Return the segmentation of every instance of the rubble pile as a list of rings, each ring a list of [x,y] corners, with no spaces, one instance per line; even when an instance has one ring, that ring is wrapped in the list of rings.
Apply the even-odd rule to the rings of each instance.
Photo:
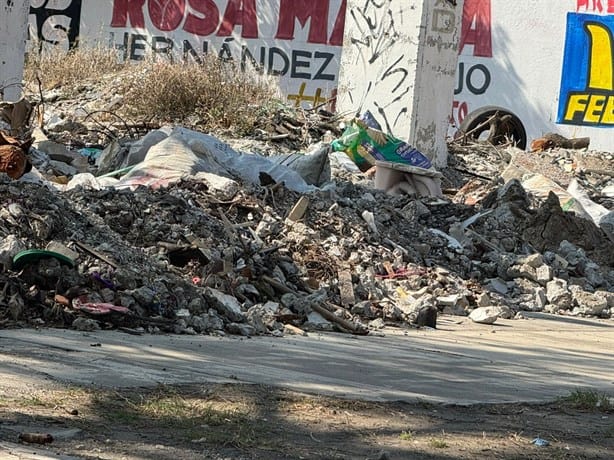
[[[436,308],[439,313],[476,317],[487,309],[497,317],[512,317],[525,310],[611,318],[614,304],[614,250],[605,233],[592,222],[563,211],[555,194],[540,202],[531,197],[516,179],[500,187],[491,182],[484,184],[490,191],[478,205],[471,206],[440,198],[391,197],[371,187],[361,173],[355,183],[338,179],[336,188],[303,195],[276,184],[262,185],[241,184],[230,197],[201,181],[184,180],[164,188],[102,189],[77,188],[62,192],[37,184],[11,181],[6,175],[0,184],[2,203],[0,214],[2,280],[1,325],[44,324],[82,328],[120,327],[130,331],[160,330],[184,333],[282,334],[297,329],[326,329],[362,333],[391,324],[418,324],[421,311]],[[55,257],[42,257],[13,267],[14,256],[25,250],[48,248],[50,243],[75,257],[74,267]]]
[[[46,130],[35,132],[29,156],[34,170],[17,180],[0,174],[0,326],[49,325],[82,329],[119,328],[131,333],[158,332],[256,335],[298,333],[308,330],[334,330],[363,335],[386,326],[435,326],[437,314],[464,316],[481,323],[522,316],[523,311],[614,318],[614,157],[607,153],[540,145],[540,152],[452,143],[449,166],[441,171],[443,196],[390,195],[375,189],[372,175],[360,171],[346,156],[321,146],[316,151],[318,170],[293,169],[304,155],[287,155],[275,161],[280,145],[234,139],[232,143],[262,153],[276,165],[267,172],[254,170],[259,156],[238,154],[221,139],[198,135],[179,127],[157,129],[157,124],[128,124],[110,114],[106,125],[92,113],[107,113],[121,105],[121,98],[109,99],[111,92],[84,86],[78,103],[63,96],[46,94]],[[335,132],[332,117],[301,124],[279,114],[269,140],[312,141]],[[153,154],[158,155],[156,169],[137,169]],[[168,166],[170,157],[186,170],[178,174]],[[250,165],[241,171],[238,165],[245,160]]]

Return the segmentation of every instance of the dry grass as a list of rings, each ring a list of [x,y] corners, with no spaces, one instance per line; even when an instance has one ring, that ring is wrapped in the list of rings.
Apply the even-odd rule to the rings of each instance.
[[[274,94],[271,85],[263,79],[242,72],[231,63],[223,62],[212,56],[206,59],[202,63],[180,64],[165,62],[143,64],[137,73],[132,74],[133,78],[125,87],[125,102],[132,118],[154,119],[171,122],[186,122],[204,129],[229,129],[238,134],[245,134],[252,131],[263,114],[267,112]]]
[[[59,50],[46,52],[41,54],[28,53],[25,66],[25,76],[26,86],[31,87],[40,81],[44,90],[59,86],[68,87],[89,80],[95,80],[103,76],[122,70],[126,66],[118,61],[117,51],[103,47],[96,47],[92,48],[78,48],[65,53]]]

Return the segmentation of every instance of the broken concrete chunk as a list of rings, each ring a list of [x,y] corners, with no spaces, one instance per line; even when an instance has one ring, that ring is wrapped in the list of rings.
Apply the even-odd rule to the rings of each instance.
[[[81,317],[77,317],[72,323],[72,327],[80,331],[87,331],[89,332],[99,330],[100,326],[98,322],[92,319]]]
[[[0,243],[0,265],[4,266],[5,269],[9,269],[12,268],[12,263],[14,256],[26,249],[26,247],[22,240],[15,235],[12,234],[5,237]]]
[[[288,215],[287,219],[294,222],[301,220],[305,214],[309,206],[310,202],[308,198],[303,195],[294,206]]]
[[[192,177],[198,181],[202,181],[207,184],[213,194],[217,196],[220,200],[229,201],[233,199],[240,190],[239,184],[234,180],[215,174],[204,172],[198,172]]]
[[[483,324],[494,324],[501,315],[503,311],[498,307],[480,307],[473,310],[469,315],[469,317],[473,322]]]
[[[568,290],[568,283],[564,280],[556,278],[546,284],[546,291],[547,299],[549,303],[555,305],[559,308],[564,310],[571,308],[572,297],[570,292]]]
[[[248,337],[256,335],[256,329],[251,325],[243,323],[231,323],[226,326],[226,329],[229,333]]]
[[[607,302],[607,306],[610,310],[614,308],[614,292],[608,291],[596,291],[594,296],[605,298]]]
[[[222,315],[234,322],[243,322],[245,319],[245,315],[242,310],[241,306],[236,298],[212,288],[208,288],[205,293],[205,296],[208,302]]]
[[[535,289],[535,303],[537,307],[538,310],[543,310],[547,304],[547,298],[546,291],[545,289],[540,287]]]
[[[484,292],[479,294],[478,294],[476,298],[476,305],[479,307],[488,307],[492,305],[492,300],[488,293]]]
[[[536,268],[535,277],[535,281],[543,285],[544,285],[553,279],[554,273],[552,267],[544,264]]]
[[[509,289],[507,284],[504,280],[497,278],[496,279],[492,279],[488,281],[487,287],[492,291],[502,295],[506,295],[507,294]]]
[[[369,322],[368,324],[368,328],[377,330],[382,329],[385,327],[385,323],[383,319],[381,318],[376,318],[376,319]]]
[[[537,279],[536,273],[536,269],[530,265],[526,264],[516,265],[508,269],[507,274],[510,278],[522,278],[527,279],[532,281],[536,281]]]
[[[466,316],[466,310],[469,306],[469,302],[465,296],[458,294],[451,294],[453,295],[437,297],[436,300],[437,304],[441,307],[443,307],[443,312],[447,314],[459,316]]]
[[[542,255],[543,254],[532,254],[521,259],[521,264],[526,264],[536,269],[544,264],[544,259]]]
[[[326,331],[330,331],[334,330],[334,325],[319,314],[319,313],[313,311],[307,315],[307,320],[302,327],[309,329]]]
[[[608,307],[608,302],[605,296],[599,296],[594,293],[591,293],[584,291],[573,292],[573,301],[576,308],[574,308],[574,312],[590,316],[600,316],[604,310]]]
[[[272,302],[267,302],[267,304],[262,305],[262,304],[251,307],[246,314],[246,320],[254,329],[256,334],[265,334],[271,331],[282,329],[282,325],[276,321],[275,315],[279,308],[279,304]]]

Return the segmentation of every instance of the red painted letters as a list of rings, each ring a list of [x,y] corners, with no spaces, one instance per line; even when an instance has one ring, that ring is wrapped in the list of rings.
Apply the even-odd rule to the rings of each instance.
[[[185,10],[185,0],[148,0],[148,8],[150,17],[153,24],[158,30],[165,31],[172,31],[178,28],[183,21]]]
[[[333,46],[343,46],[343,41],[345,26],[346,15],[347,5],[347,0],[343,0],[341,4],[339,12],[330,39],[329,44]]]
[[[577,11],[582,10],[580,9],[596,11],[602,13],[604,9],[603,2],[606,0],[577,0]],[[614,0],[607,0],[607,4],[606,13],[614,13]]]
[[[459,50],[461,54],[466,45],[473,45],[473,55],[481,57],[492,57],[491,9],[491,0],[465,0],[462,25],[461,40]]]
[[[242,38],[258,38],[258,24],[255,0],[229,0],[223,20],[217,35],[220,36],[230,36],[236,25],[242,25]]]
[[[326,44],[328,40],[328,22],[329,0],[280,0],[280,11],[279,24],[276,39],[294,40],[295,25],[296,19],[304,28],[308,20],[311,20],[308,41],[310,43]]]
[[[168,32],[180,29],[199,36],[206,36],[216,33],[222,37],[231,36],[238,25],[241,27],[241,37],[251,39],[259,39],[259,30],[257,6],[257,0],[227,0],[223,17],[220,23],[220,9],[225,2],[213,0],[114,0],[111,27],[146,29],[151,23],[158,31]],[[297,21],[302,28],[308,28],[308,43],[317,44],[328,44],[334,46],[342,46],[346,19],[347,0],[342,0],[330,37],[329,36],[329,27],[330,0],[280,0],[276,39],[281,40],[294,40]],[[149,21],[146,21],[145,10],[149,16]]]
[[[111,27],[127,27],[128,23],[135,28],[145,28],[145,21],[143,13],[143,8],[146,0],[114,0]]]
[[[191,1],[190,6],[200,14],[198,16],[188,13],[184,27],[184,31],[201,36],[206,36],[214,33],[218,26],[219,20],[219,10],[216,4],[213,0],[205,0],[197,2]]]

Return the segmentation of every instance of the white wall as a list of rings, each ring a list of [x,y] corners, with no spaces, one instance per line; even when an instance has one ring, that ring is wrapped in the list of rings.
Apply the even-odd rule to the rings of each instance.
[[[457,46],[462,8],[462,0],[455,6],[448,0],[391,0],[378,2],[361,0],[349,0],[340,81],[338,109],[353,115],[369,109],[386,130],[415,146],[439,164],[445,163],[447,152],[445,140],[449,122],[457,57]]]
[[[614,151],[614,132],[609,124],[603,123],[598,127],[587,126],[583,123],[567,124],[559,123],[559,102],[565,104],[568,94],[562,87],[562,79],[567,79],[571,86],[580,90],[588,70],[587,65],[579,55],[577,59],[570,59],[575,52],[583,54],[586,62],[588,43],[572,37],[587,35],[585,31],[577,29],[578,35],[568,36],[567,25],[568,14],[596,14],[596,21],[604,22],[613,35],[614,15],[614,2],[602,0],[513,1],[505,0],[465,0],[464,29],[470,33],[465,38],[459,59],[459,67],[456,80],[453,116],[457,125],[466,114],[482,106],[495,105],[509,109],[521,118],[530,141],[548,132],[557,132],[568,137],[591,137],[591,148]],[[567,39],[573,53],[565,52]],[[604,93],[614,95],[612,90]]]
[[[0,90],[3,94],[3,99],[12,102],[17,101],[21,95],[21,85],[23,73],[24,57],[26,40],[27,22],[27,14],[29,6],[29,0],[12,0],[0,2]]]

